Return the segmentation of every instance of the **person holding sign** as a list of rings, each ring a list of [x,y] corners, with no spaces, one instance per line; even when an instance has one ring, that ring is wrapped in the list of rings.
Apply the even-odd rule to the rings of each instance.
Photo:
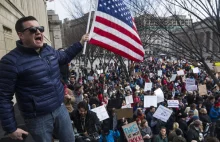
[[[141,134],[144,140],[144,142],[151,142],[151,139],[153,136],[151,129],[148,125],[148,123],[144,118],[141,122],[140,128]]]
[[[78,133],[84,137],[88,137],[96,133],[96,134],[100,131],[101,127],[100,121],[99,120],[95,112],[93,112],[88,109],[88,105],[87,103],[82,101],[82,102],[79,103],[77,107],[78,109],[73,111],[70,115],[72,122],[73,120],[74,125],[76,128]]]

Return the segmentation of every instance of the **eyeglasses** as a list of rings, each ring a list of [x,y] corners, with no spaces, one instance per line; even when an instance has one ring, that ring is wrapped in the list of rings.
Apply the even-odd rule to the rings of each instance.
[[[31,27],[23,29],[21,32],[26,32],[24,31],[28,30],[32,33],[36,33],[38,29],[41,33],[44,32],[44,26],[40,26],[38,27]]]

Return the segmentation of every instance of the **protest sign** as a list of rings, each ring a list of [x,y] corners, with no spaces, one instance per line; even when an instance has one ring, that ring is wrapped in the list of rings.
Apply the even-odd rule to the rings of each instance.
[[[126,96],[125,98],[126,102],[126,104],[132,104],[133,102],[133,96],[131,94],[130,96]]]
[[[193,73],[199,73],[200,72],[198,67],[194,68],[193,69]]]
[[[93,76],[88,76],[88,80],[90,81],[95,79],[94,78]]]
[[[103,106],[98,107],[90,110],[94,112],[95,112],[100,121],[102,121],[109,118],[109,116],[107,112],[105,107]]]
[[[157,107],[157,96],[144,96],[144,106],[145,108],[149,108],[151,106]]]
[[[145,83],[145,86],[144,91],[151,91],[152,87],[152,83]]]
[[[122,109],[116,109],[115,111],[117,118],[117,120],[119,120],[123,118],[123,117],[126,118],[133,118],[133,108],[124,108]]]
[[[103,70],[97,70],[98,75],[99,74],[103,73]]]
[[[164,100],[164,95],[163,91],[159,88],[158,89],[154,91],[154,93],[157,97],[157,103],[163,102]]]
[[[142,72],[136,72],[135,75],[137,76],[141,76],[142,74]]]
[[[133,122],[128,124],[124,126],[122,126],[122,130],[123,129],[125,135],[128,142],[144,142],[144,141],[141,134],[136,122]]]
[[[113,98],[109,100],[108,101],[108,106],[107,104],[108,109],[114,108],[119,109],[123,106],[122,105],[123,100],[124,99],[120,98],[115,99],[117,98]]]
[[[122,108],[132,108],[131,105],[132,104],[128,104],[121,107]]]
[[[184,71],[183,70],[179,70],[178,72],[177,70],[177,75],[179,76],[184,75]]]
[[[211,70],[214,70],[213,63],[207,62],[206,63]]]
[[[195,85],[195,79],[186,78],[185,82],[187,87],[188,84],[189,85]]]
[[[177,74],[172,74],[172,76],[170,80],[171,81],[175,81]]]
[[[160,76],[161,78],[162,74],[162,70],[158,70],[158,76]]]
[[[155,113],[153,114],[153,118],[154,117],[161,120],[165,122],[167,122],[167,121],[171,115],[173,111],[161,105],[157,108],[157,109]]]
[[[206,85],[200,85],[198,86],[199,90],[199,95],[203,96],[201,95],[207,95],[207,90]]]
[[[186,90],[189,91],[193,91],[197,90],[197,85],[186,85]]]
[[[177,100],[167,100],[168,106],[168,107],[173,108],[179,108],[179,101]]]
[[[220,72],[220,66],[214,66],[214,70],[217,74],[218,73]]]

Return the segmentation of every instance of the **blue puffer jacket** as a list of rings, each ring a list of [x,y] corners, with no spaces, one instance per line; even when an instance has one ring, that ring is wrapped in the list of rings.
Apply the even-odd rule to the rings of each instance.
[[[14,92],[15,93],[18,105],[21,112],[24,118],[28,119],[43,115],[51,112],[60,106],[63,101],[64,91],[62,83],[60,81],[60,74],[59,65],[67,64],[75,56],[82,50],[82,46],[79,42],[74,44],[64,51],[57,51],[51,47],[45,44],[38,54],[33,48],[29,48],[23,47],[21,41],[16,41],[17,47],[11,51],[1,59],[0,64],[0,119],[4,130],[9,133],[14,132],[17,128],[14,114],[12,98],[13,99]]]

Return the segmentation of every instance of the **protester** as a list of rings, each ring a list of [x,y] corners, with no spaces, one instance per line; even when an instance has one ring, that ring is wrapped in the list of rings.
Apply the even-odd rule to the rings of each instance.
[[[74,135],[69,117],[68,111],[63,104],[64,93],[64,89],[60,79],[60,74],[59,65],[68,64],[83,48],[83,43],[88,40],[88,35],[84,35],[80,41],[72,45],[64,51],[56,51],[55,49],[44,43],[44,27],[39,25],[38,21],[33,16],[23,17],[17,20],[15,27],[19,39],[16,43],[16,47],[2,58],[0,62],[0,82],[2,83],[0,87],[0,118],[4,131],[13,139],[23,140],[22,135],[27,135],[29,132],[34,140],[40,142],[50,142],[52,137],[52,133],[55,132],[55,135],[62,141],[74,141]],[[18,128],[15,118],[12,100],[15,93],[20,112],[24,118],[24,119],[28,132],[23,131],[22,129]]]
[[[160,129],[160,133],[157,137],[156,135],[154,142],[168,142],[168,141],[166,133],[166,129],[167,128],[163,127]]]
[[[141,134],[144,140],[144,142],[151,142],[151,140],[153,136],[151,129],[148,125],[148,123],[144,118],[141,122],[140,128]]]

